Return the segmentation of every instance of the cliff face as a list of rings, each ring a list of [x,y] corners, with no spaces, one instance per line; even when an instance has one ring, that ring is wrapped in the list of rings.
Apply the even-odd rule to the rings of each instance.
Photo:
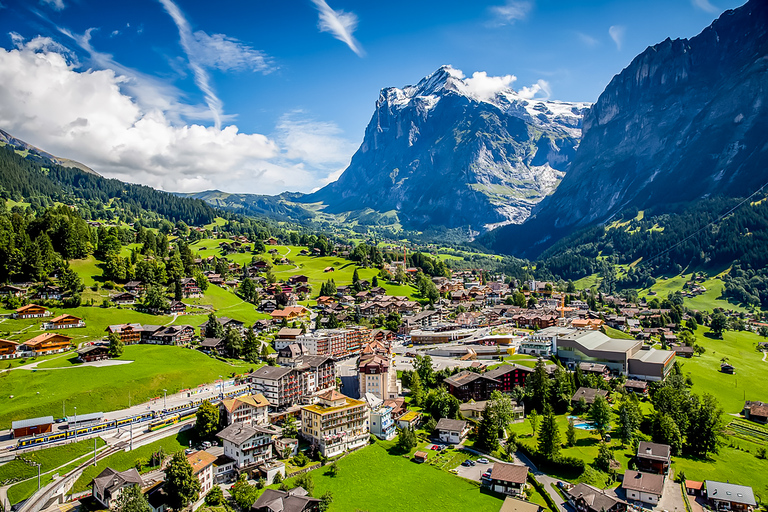
[[[445,66],[412,87],[382,89],[362,144],[339,180],[314,193],[302,198],[302,202],[321,202],[326,205],[325,212],[338,213],[369,208],[381,212],[395,211],[403,224],[414,227],[437,225],[449,227],[467,227],[480,231],[510,223],[519,223],[526,219],[534,205],[554,190],[570,164],[581,134],[581,117],[587,105],[526,99],[508,88],[487,96],[478,96],[458,70]]]
[[[536,207],[533,217],[520,229],[507,229],[491,234],[486,240],[500,250],[520,254],[535,255],[564,233],[580,227],[605,221],[628,207],[664,209],[664,205],[691,201],[711,195],[746,196],[768,182],[768,2],[753,0],[739,8],[725,13],[697,36],[689,40],[668,40],[647,49],[610,82],[598,100],[584,116],[582,140],[569,172],[555,192]]]

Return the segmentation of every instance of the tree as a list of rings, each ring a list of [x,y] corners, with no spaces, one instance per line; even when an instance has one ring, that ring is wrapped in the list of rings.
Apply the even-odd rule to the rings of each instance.
[[[511,423],[514,418],[514,408],[510,395],[504,394],[497,390],[494,390],[491,394],[488,403],[491,407],[496,420],[497,425],[498,435],[503,436],[505,433],[506,427]]]
[[[630,398],[623,402],[619,409],[618,426],[618,435],[622,442],[622,446],[626,444],[631,444],[642,419],[642,413],[636,400]]]
[[[560,433],[552,407],[547,403],[544,407],[544,413],[538,441],[538,450],[551,460],[556,460],[559,456],[561,445]]]
[[[532,373],[527,377],[525,386],[527,394],[530,398],[528,402],[530,402],[530,408],[539,412],[543,410],[545,404],[549,402],[550,394],[550,381],[546,371],[544,361],[539,359]]]
[[[333,496],[330,491],[326,491],[320,498],[321,501],[319,505],[319,510],[322,512],[326,512],[330,507],[333,501]]]
[[[205,504],[212,507],[216,507],[222,505],[224,502],[224,497],[222,489],[218,485],[214,485],[206,496],[205,499]]]
[[[284,437],[292,439],[296,439],[298,436],[298,430],[295,419],[293,415],[287,415],[286,419],[282,428],[282,433]]]
[[[358,270],[358,269],[359,268],[355,267],[352,278],[352,284],[355,285],[360,281]]]
[[[311,473],[303,473],[297,477],[294,481],[294,485],[301,487],[307,491],[310,497],[314,494],[314,482]]]
[[[115,510],[118,512],[150,512],[151,508],[145,496],[138,485],[132,485],[123,488],[119,494],[115,506]]]
[[[234,500],[241,510],[249,510],[258,497],[258,489],[254,486],[249,484],[247,480],[247,475],[244,473],[240,475],[238,481],[230,488],[230,493]],[[277,475],[282,474],[278,472]]]
[[[407,453],[417,445],[417,439],[414,431],[412,427],[408,427],[406,428],[398,429],[398,438],[396,444],[398,450],[403,453]]]
[[[203,440],[212,439],[219,430],[220,422],[220,413],[218,408],[209,401],[203,401],[198,408],[196,415],[196,420],[195,429],[198,437]]]
[[[217,338],[221,339],[224,338],[224,329],[220,322],[217,319],[215,313],[211,312],[208,316],[208,321],[205,328],[205,338]]]
[[[226,331],[224,339],[224,344],[229,355],[234,358],[239,358],[243,348],[243,341],[241,336],[238,330],[233,327],[229,327]]]
[[[593,403],[590,408],[587,417],[591,421],[598,432],[601,438],[605,435],[610,425],[611,415],[611,409],[605,397],[599,394],[595,398]]]
[[[599,446],[598,453],[594,461],[594,465],[598,470],[606,472],[610,472],[610,468],[611,464],[614,459],[613,455],[608,446],[604,441],[601,441]]]
[[[435,374],[432,361],[431,356],[427,355],[424,356],[416,355],[412,364],[419,376],[423,385],[429,388],[435,385]]]
[[[445,418],[455,419],[459,417],[460,403],[457,398],[449,394],[445,387],[431,390],[427,396],[425,402],[425,407],[431,416],[436,419]]]
[[[421,406],[424,400],[423,391],[422,387],[421,380],[417,372],[413,372],[411,376],[409,386],[411,399],[411,403],[416,406]]]
[[[108,351],[109,357],[114,358],[120,357],[123,353],[124,349],[124,344],[121,339],[120,334],[116,332],[112,332],[106,337],[109,343],[109,347]]]
[[[710,323],[710,328],[714,334],[718,337],[722,337],[723,331],[727,329],[728,321],[724,314],[720,311],[716,311],[712,316]]]
[[[489,400],[483,410],[483,416],[478,428],[477,441],[480,447],[490,452],[499,448],[499,443],[498,439],[499,435],[498,420],[497,413]]]
[[[654,442],[662,444],[666,444],[670,446],[673,455],[677,455],[681,452],[682,446],[682,436],[680,430],[675,422],[670,415],[662,412],[657,412],[654,417],[652,428],[652,437]]]
[[[575,446],[576,438],[576,434],[575,427],[573,419],[569,419],[567,428],[566,433],[566,443],[568,447]]]
[[[704,394],[700,401],[697,397],[694,401],[691,421],[687,435],[686,448],[699,457],[706,458],[709,453],[718,453],[718,441],[723,432],[724,426],[723,417],[723,410],[720,406],[715,397],[709,394]]]
[[[336,461],[335,461],[328,467],[327,474],[332,477],[336,477],[338,474],[338,465]]]
[[[535,436],[537,432],[538,425],[540,420],[540,416],[538,414],[535,409],[533,410],[532,410],[528,416],[528,419],[531,425],[532,429],[532,436]]]
[[[198,499],[200,488],[200,482],[194,474],[193,468],[182,451],[180,451],[174,454],[165,470],[166,476],[165,490],[168,497],[168,504],[175,510],[180,510]]]
[[[169,306],[169,302],[162,287],[158,285],[149,285],[144,298],[144,304],[148,309],[160,311],[167,310]]]
[[[251,328],[247,328],[246,331],[242,347],[242,354],[246,361],[253,363],[259,362],[260,354],[260,342]]]

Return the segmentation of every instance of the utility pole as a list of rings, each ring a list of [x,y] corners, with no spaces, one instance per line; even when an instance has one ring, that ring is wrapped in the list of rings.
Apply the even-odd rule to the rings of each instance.
[[[41,469],[41,465],[40,463],[36,463],[38,472],[38,491],[40,490],[41,484],[41,475],[40,473]]]
[[[74,411],[75,411],[74,415],[75,419],[74,424],[75,422],[75,435],[74,437],[76,441],[77,437],[77,407],[74,407]]]
[[[166,403],[166,396],[167,390],[165,389],[163,389],[164,395],[164,412],[167,408]]]
[[[133,449],[133,421],[131,421],[130,424],[130,451],[134,450]]]
[[[93,466],[96,466],[97,462],[96,461],[97,440],[97,437],[94,437],[94,449],[93,462]]]

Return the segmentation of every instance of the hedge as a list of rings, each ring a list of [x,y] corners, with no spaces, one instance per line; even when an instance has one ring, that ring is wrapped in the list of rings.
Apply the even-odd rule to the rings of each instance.
[[[547,457],[536,450],[522,443],[518,445],[519,450],[541,470],[550,473],[571,474],[575,477],[584,472],[586,465],[584,461],[575,457],[561,456],[554,460]]]
[[[541,483],[537,481],[533,475],[529,472],[527,475],[527,479],[530,484],[536,489],[539,494],[541,494],[548,506],[552,512],[556,512],[559,510],[557,505]]]

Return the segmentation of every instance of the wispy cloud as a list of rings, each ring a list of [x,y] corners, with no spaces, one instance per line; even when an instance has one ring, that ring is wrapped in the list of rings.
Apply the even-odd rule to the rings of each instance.
[[[358,17],[353,13],[340,10],[333,10],[325,0],[312,0],[319,13],[318,29],[322,32],[326,32],[330,33],[337,39],[345,43],[358,56],[363,57],[365,53],[358,41],[354,38],[353,34],[357,27],[358,23]]]
[[[344,138],[342,130],[333,122],[319,121],[308,116],[304,111],[296,110],[281,116],[277,126],[277,140],[283,150],[283,156],[288,159],[304,162],[316,167],[334,171],[341,165],[347,165],[356,148],[356,144]]]
[[[265,54],[246,45],[236,39],[220,34],[210,35],[202,31],[192,32],[191,25],[178,6],[171,0],[158,0],[173,20],[179,32],[180,43],[186,56],[196,84],[203,94],[207,105],[213,116],[215,127],[220,129],[223,117],[223,103],[217,95],[208,72],[206,68],[215,68],[223,71],[234,70],[249,70],[267,73],[273,69],[271,62]]]
[[[499,26],[510,25],[519,20],[524,20],[533,8],[532,2],[523,0],[507,0],[504,5],[494,6],[490,7],[489,10],[494,19],[494,24]]]
[[[621,50],[625,33],[625,27],[618,25],[614,25],[609,27],[609,35],[616,45],[618,50]]]
[[[716,13],[720,10],[715,6],[708,0],[691,0],[692,5],[706,12],[711,13]]]
[[[58,10],[63,10],[65,7],[63,0],[40,0],[41,5],[42,4],[46,4],[50,5],[53,9]]]
[[[587,34],[582,32],[576,31],[576,35],[581,42],[586,46],[591,47],[596,47],[599,43],[598,39]]]
[[[529,87],[522,87],[518,93],[521,97],[529,99],[549,99],[552,93],[550,85],[546,80],[540,79]]]

